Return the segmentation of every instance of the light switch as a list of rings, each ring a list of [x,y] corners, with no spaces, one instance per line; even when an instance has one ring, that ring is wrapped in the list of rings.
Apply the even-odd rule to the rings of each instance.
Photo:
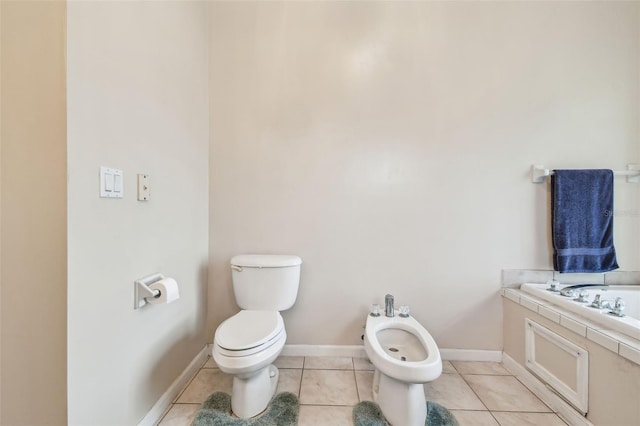
[[[105,173],[104,177],[104,181],[105,191],[109,192],[113,192],[114,190],[114,175],[111,173]]]
[[[123,198],[123,171],[106,167],[100,167],[100,197],[109,198]]]
[[[114,192],[119,193],[123,192],[122,191],[122,175],[115,174],[114,176],[113,174],[114,182]]]

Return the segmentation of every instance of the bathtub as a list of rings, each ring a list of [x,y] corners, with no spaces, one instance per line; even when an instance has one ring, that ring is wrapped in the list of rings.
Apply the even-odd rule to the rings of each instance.
[[[617,331],[640,341],[640,285],[625,286],[621,285],[612,285],[605,289],[593,289],[585,288],[589,294],[589,303],[580,303],[571,298],[547,290],[548,284],[535,284],[525,283],[519,288],[523,291],[576,314],[586,319],[602,325],[609,330]],[[609,313],[610,309],[599,309],[590,307],[590,302],[594,299],[596,294],[600,294],[602,299],[613,300],[621,296],[625,303],[624,317],[618,317]]]

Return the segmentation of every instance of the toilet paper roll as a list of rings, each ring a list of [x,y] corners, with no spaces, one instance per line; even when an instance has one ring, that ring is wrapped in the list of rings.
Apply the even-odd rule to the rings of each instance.
[[[149,303],[154,304],[167,304],[179,299],[179,291],[177,283],[173,278],[165,278],[148,285],[153,290],[160,290],[160,296],[153,298],[148,298],[146,299]]]

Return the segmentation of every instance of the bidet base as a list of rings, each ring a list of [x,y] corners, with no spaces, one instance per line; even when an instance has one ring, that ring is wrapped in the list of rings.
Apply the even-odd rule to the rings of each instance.
[[[382,373],[376,369],[374,374],[373,387],[373,391],[374,399],[378,404],[384,416],[392,426],[424,426],[427,414],[426,407],[426,401],[423,384],[408,383],[396,380]]]

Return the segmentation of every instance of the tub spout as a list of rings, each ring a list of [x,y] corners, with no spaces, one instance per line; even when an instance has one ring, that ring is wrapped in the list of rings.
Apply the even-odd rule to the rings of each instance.
[[[609,286],[604,284],[574,284],[576,285],[567,286],[561,289],[560,292],[561,295],[567,297],[572,297],[576,296],[579,291],[582,290],[600,289],[605,290],[609,289]]]
[[[394,317],[394,298],[392,295],[388,294],[385,297],[385,315],[388,317]]]

